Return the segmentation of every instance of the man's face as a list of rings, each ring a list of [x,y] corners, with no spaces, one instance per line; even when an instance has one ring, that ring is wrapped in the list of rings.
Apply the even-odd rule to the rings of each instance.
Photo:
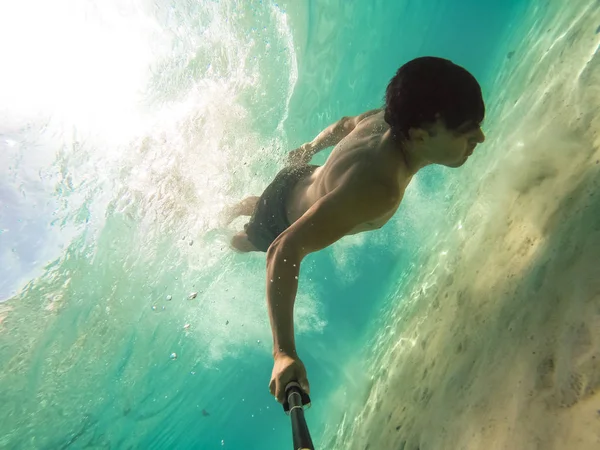
[[[478,123],[469,121],[462,124],[457,130],[449,130],[440,119],[433,125],[427,128],[427,133],[423,139],[423,151],[426,158],[433,163],[455,168],[463,165],[472,154],[477,144],[484,142],[485,137]]]

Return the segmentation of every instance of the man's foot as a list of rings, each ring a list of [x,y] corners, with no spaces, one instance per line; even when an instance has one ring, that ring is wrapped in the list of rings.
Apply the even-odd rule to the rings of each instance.
[[[230,243],[230,247],[235,251],[239,253],[245,253],[255,251],[259,251],[249,240],[246,232],[242,231],[232,237]]]

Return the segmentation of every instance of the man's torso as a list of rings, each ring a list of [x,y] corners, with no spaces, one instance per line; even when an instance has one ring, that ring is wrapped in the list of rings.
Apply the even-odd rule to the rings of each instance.
[[[293,223],[307,211],[313,204],[336,188],[342,183],[354,183],[358,181],[348,174],[353,173],[368,173],[369,179],[376,180],[384,184],[397,187],[399,200],[393,209],[375,220],[356,226],[348,235],[380,228],[393,216],[399,205],[406,187],[412,178],[407,170],[398,145],[389,140],[384,139],[384,135],[389,129],[382,111],[361,121],[352,132],[335,147],[324,165],[316,170],[309,176],[297,183],[287,201],[286,208],[289,222]]]

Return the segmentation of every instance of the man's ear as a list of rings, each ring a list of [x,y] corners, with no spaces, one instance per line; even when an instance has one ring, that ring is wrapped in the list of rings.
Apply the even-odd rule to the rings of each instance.
[[[426,138],[429,134],[425,129],[419,128],[410,128],[408,132],[410,140],[414,142],[424,142]]]

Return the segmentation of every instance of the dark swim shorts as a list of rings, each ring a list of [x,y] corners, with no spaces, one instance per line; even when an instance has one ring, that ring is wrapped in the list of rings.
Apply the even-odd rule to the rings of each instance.
[[[246,233],[250,242],[259,250],[266,252],[272,242],[286,229],[291,225],[287,219],[286,206],[287,199],[297,182],[312,174],[319,166],[314,165],[289,166],[281,170],[260,197],[249,221],[244,227]]]

